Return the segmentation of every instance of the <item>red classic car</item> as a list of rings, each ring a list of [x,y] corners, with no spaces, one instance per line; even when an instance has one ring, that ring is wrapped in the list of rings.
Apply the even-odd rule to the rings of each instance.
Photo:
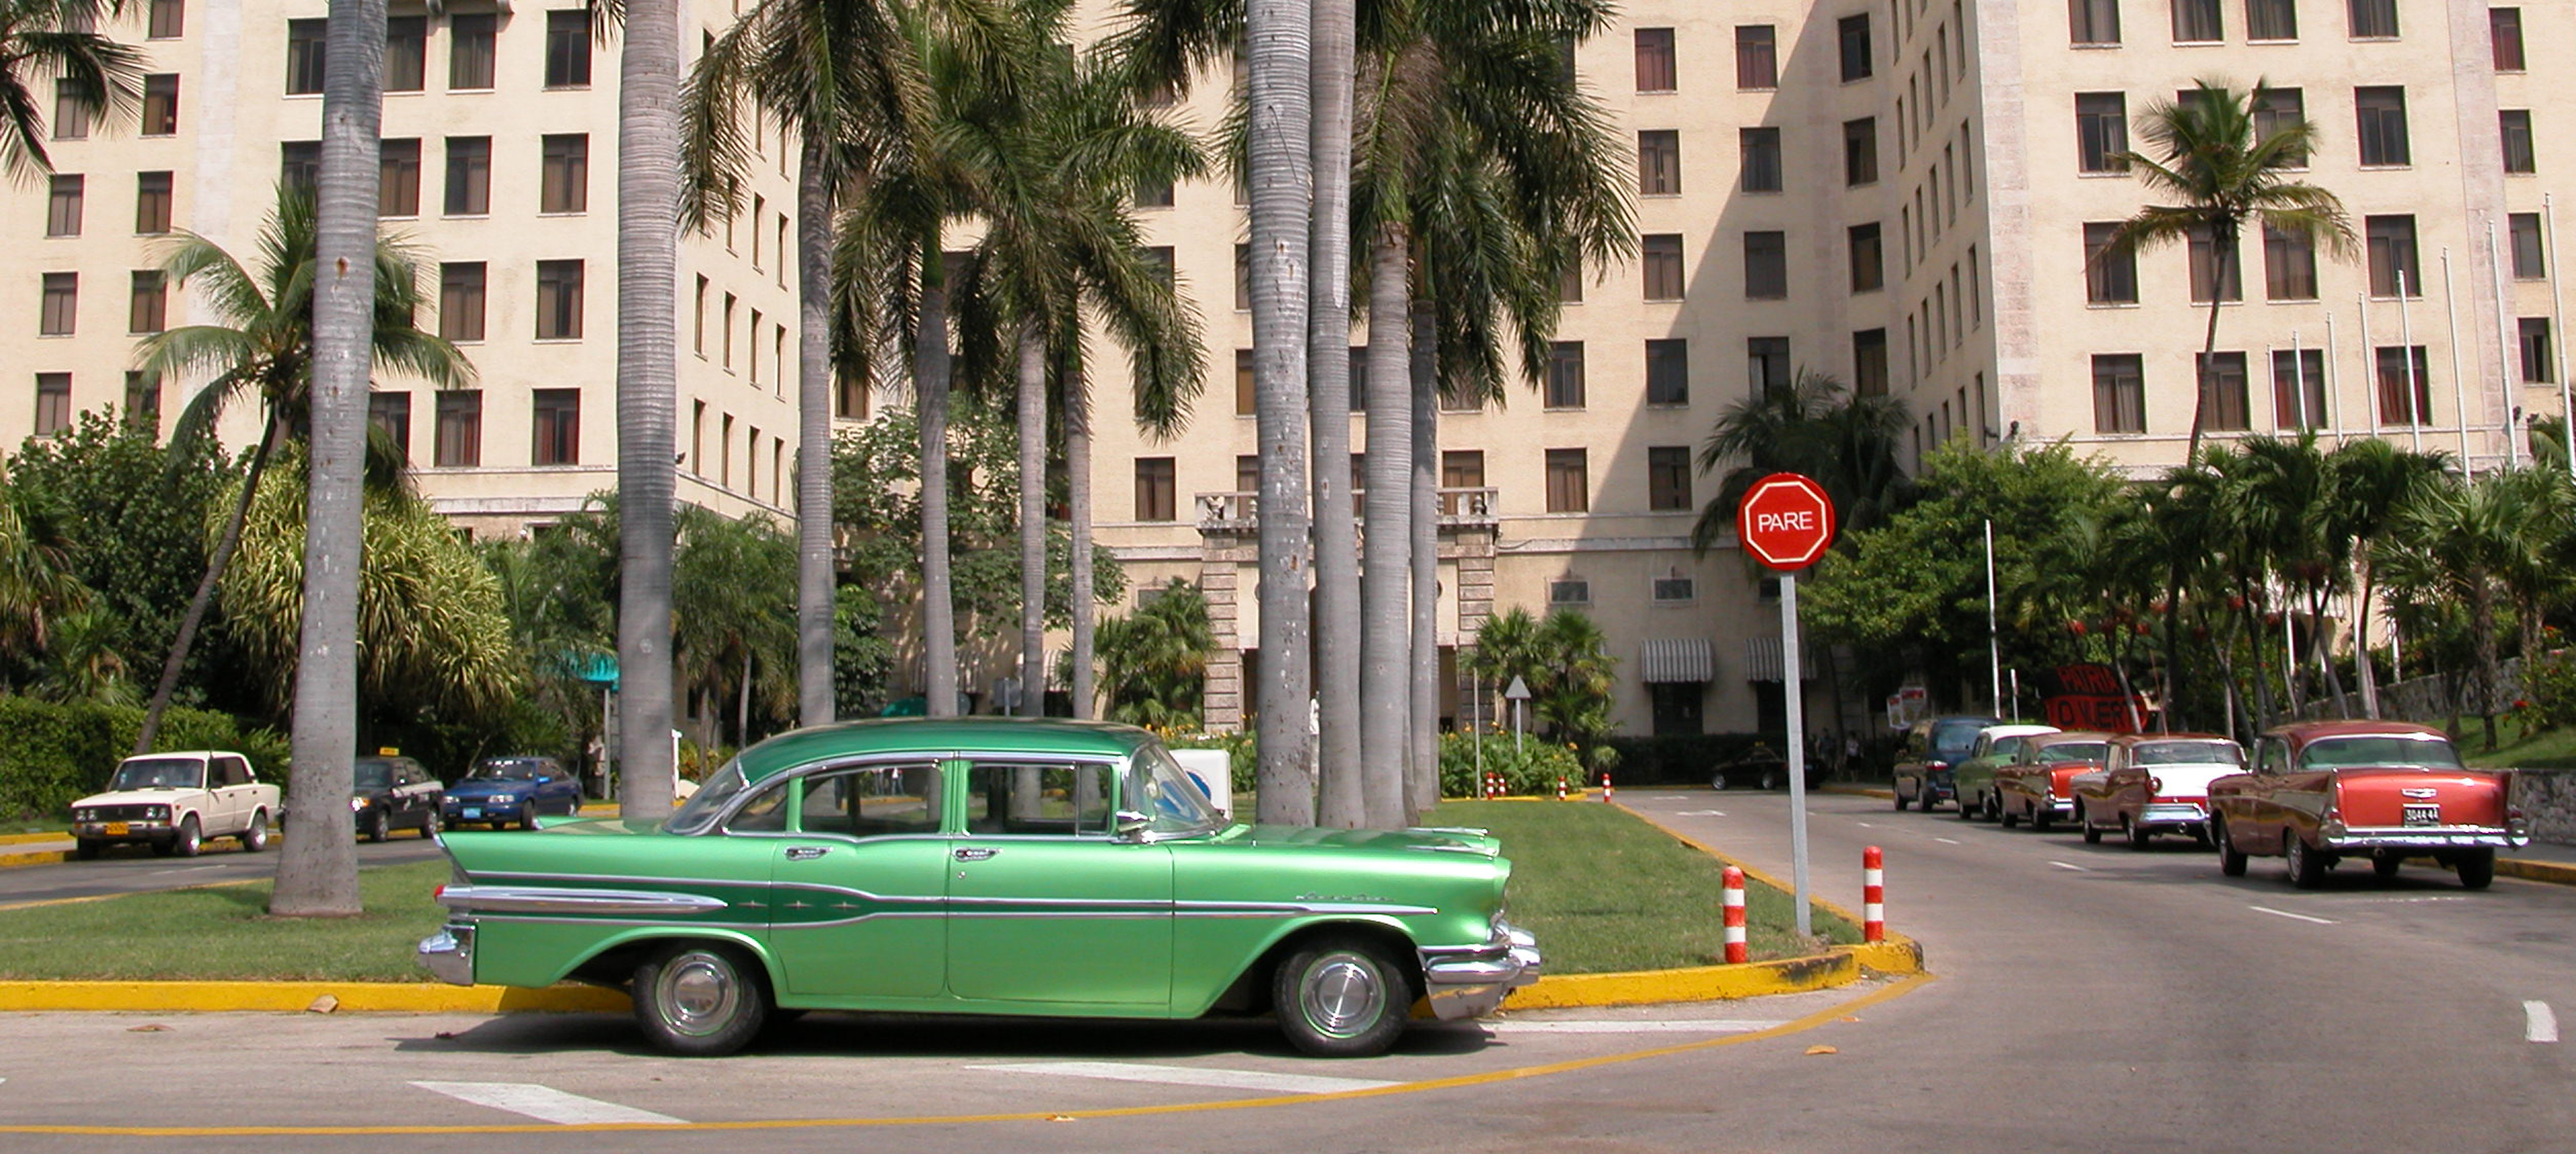
[[[2072,780],[2077,775],[2100,768],[2110,734],[2094,731],[2070,731],[2027,737],[2013,760],[1995,768],[1989,803],[2003,826],[2010,829],[2026,818],[2035,830],[2046,832],[2057,819],[2071,817],[2074,812]]]
[[[2428,856],[2456,870],[2463,887],[2482,890],[2492,881],[2496,849],[2527,844],[2524,816],[2509,804],[2510,773],[2467,770],[2449,740],[2438,729],[2387,721],[2328,721],[2292,724],[2271,730],[2256,740],[2254,771],[2215,779],[2209,786],[2214,839],[2225,875],[2242,876],[2249,856],[2285,856],[2293,885],[2313,889],[2341,857],[2367,857],[2381,880],[2393,877],[2406,856]]]
[[[2105,832],[2120,832],[2133,848],[2145,848],[2157,833],[2184,833],[2207,842],[2207,785],[2214,779],[2245,771],[2245,751],[2233,740],[2212,734],[2177,734],[2123,734],[2110,739],[2102,770],[2077,775],[2073,780],[2075,819],[2088,843],[2097,843]]]

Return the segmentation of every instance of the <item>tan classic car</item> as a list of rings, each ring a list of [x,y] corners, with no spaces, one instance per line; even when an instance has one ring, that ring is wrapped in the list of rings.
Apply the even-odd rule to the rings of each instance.
[[[2094,731],[2071,731],[2027,737],[2014,760],[1995,768],[1988,803],[2006,829],[2028,820],[2034,830],[2045,832],[2059,819],[2071,818],[2074,813],[2072,778],[2100,768],[2111,734]]]
[[[2510,772],[2467,770],[2446,735],[2431,727],[2388,721],[2329,721],[2293,724],[2268,731],[2256,741],[2253,772],[2219,778],[2209,785],[2213,832],[2224,875],[2242,876],[2250,856],[2283,856],[2293,885],[2313,889],[2342,857],[2367,857],[2381,880],[2392,878],[2408,856],[2429,856],[2456,871],[2464,888],[2483,889],[2492,882],[2496,849],[2523,846],[2529,839],[2523,815],[2509,804]]]
[[[2207,786],[2213,779],[2243,772],[2246,764],[2244,750],[2235,741],[2215,734],[2125,734],[2111,738],[2102,770],[2073,777],[2075,820],[2088,843],[2097,843],[2105,833],[2119,832],[2133,848],[2144,849],[2158,833],[2179,833],[2207,843]]]

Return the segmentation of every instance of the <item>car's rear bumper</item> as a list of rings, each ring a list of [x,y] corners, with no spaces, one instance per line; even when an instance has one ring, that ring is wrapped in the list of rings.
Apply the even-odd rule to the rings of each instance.
[[[1494,935],[1481,945],[1469,947],[1427,948],[1420,951],[1426,987],[1426,996],[1436,1016],[1444,1021],[1480,1017],[1496,1010],[1510,990],[1536,982],[1542,968],[1542,958],[1531,933],[1497,920]]]
[[[473,948],[474,928],[469,922],[450,922],[437,934],[422,940],[417,947],[416,956],[419,962],[440,980],[452,984],[469,986],[474,984]]]
[[[2319,839],[2323,848],[2338,852],[2385,848],[2420,849],[2498,848],[2520,848],[2528,843],[2529,836],[2520,830],[2491,827],[2359,827],[2328,833]]]
[[[2144,806],[2136,822],[2142,828],[2174,829],[2188,829],[2204,825],[2208,819],[2206,811],[2194,803],[2156,803]]]

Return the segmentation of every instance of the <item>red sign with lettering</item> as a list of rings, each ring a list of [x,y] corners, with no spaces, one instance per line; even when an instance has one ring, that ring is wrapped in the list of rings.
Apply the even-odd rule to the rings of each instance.
[[[1815,564],[1832,542],[1836,528],[1834,506],[1818,483],[1802,475],[1783,472],[1767,476],[1750,486],[1739,508],[1738,535],[1746,552],[1764,565],[1780,571],[1796,571]]]

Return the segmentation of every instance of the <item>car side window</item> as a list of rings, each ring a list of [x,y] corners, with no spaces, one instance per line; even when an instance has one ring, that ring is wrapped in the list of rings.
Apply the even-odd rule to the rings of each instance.
[[[219,758],[217,779],[220,786],[227,787],[249,784],[251,779],[246,762],[239,758]]]
[[[2276,738],[2265,738],[2258,742],[2257,772],[2263,774],[2277,774],[2283,771],[2286,758],[2285,743]]]
[[[936,833],[941,827],[942,774],[936,762],[848,767],[805,777],[798,809],[798,830],[807,833],[834,833],[860,837]]]
[[[776,833],[785,831],[787,814],[788,782],[782,780],[770,784],[742,806],[725,825],[728,833]]]
[[[1107,837],[1111,832],[1111,767],[1104,763],[1023,763],[979,760],[970,767],[967,780],[966,816],[968,833],[991,835]]]

